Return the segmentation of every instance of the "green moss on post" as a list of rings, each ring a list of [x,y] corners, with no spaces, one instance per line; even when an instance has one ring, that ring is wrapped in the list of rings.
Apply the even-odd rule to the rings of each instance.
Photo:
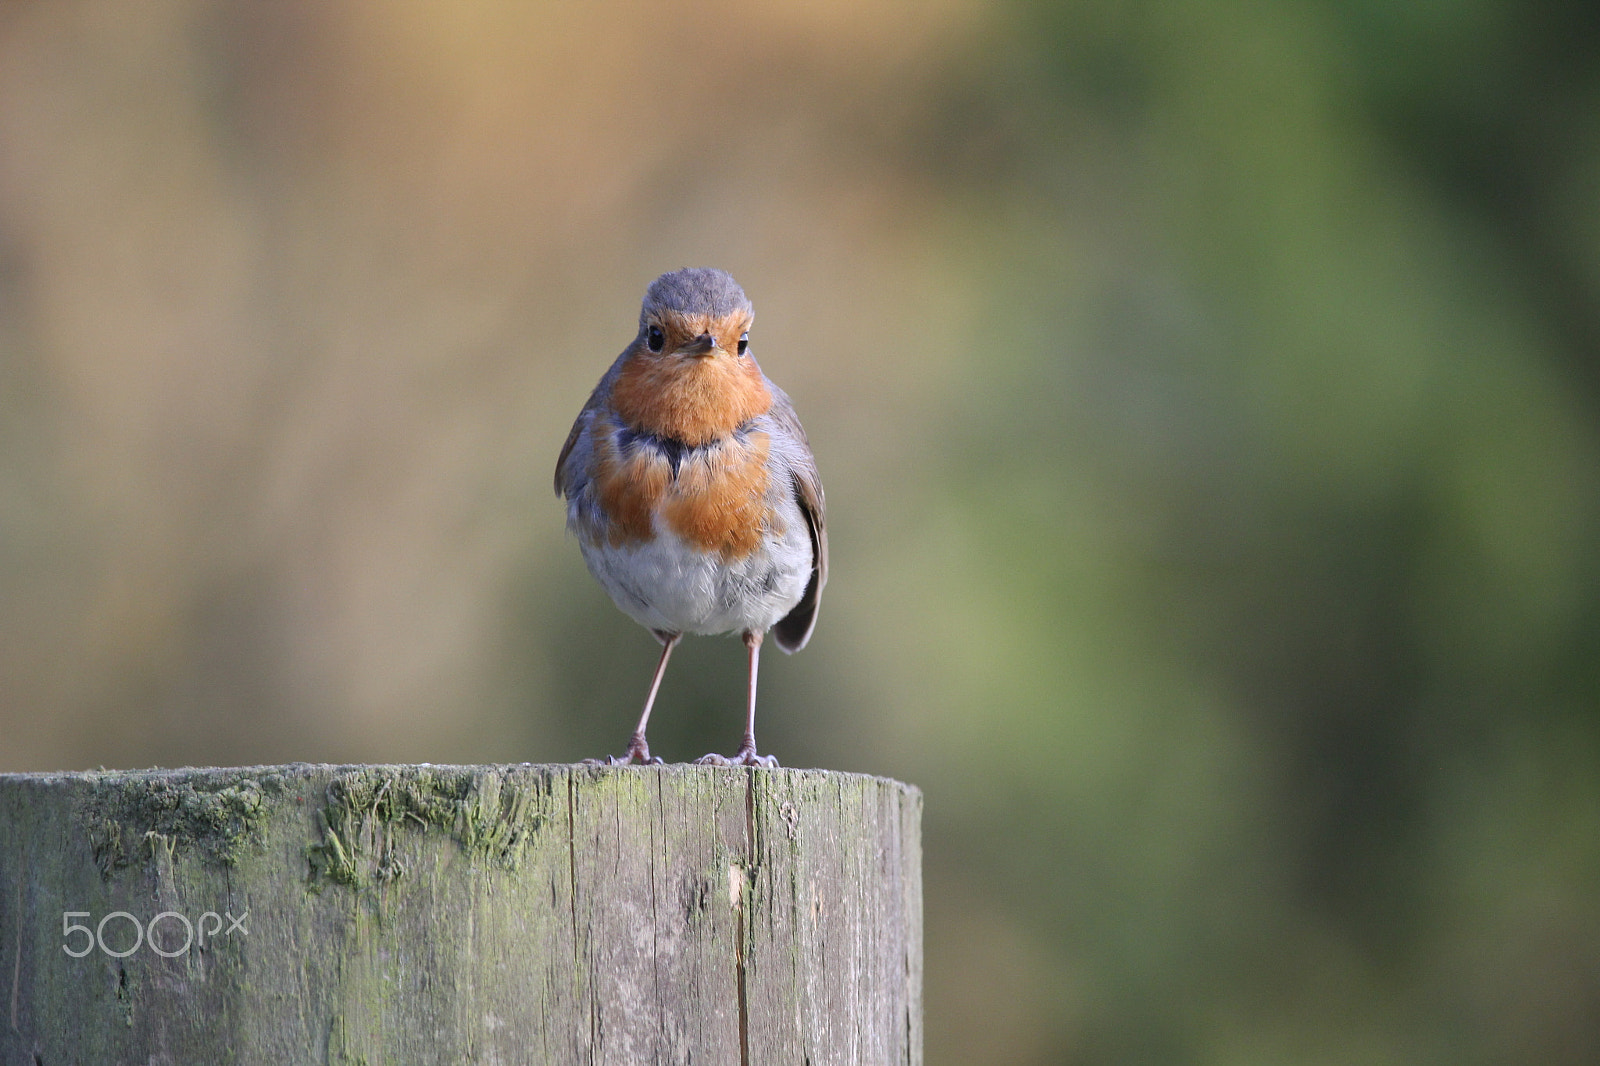
[[[921,1059],[920,793],[892,780],[820,771],[710,768],[332,766],[295,766],[0,776],[0,1063],[170,1062],[175,1063],[919,1063]]]

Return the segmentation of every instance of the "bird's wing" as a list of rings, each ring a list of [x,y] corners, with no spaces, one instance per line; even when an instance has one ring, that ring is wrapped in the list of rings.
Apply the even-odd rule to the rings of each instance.
[[[784,452],[785,464],[791,476],[795,498],[806,520],[813,550],[812,572],[800,602],[772,628],[780,649],[792,653],[804,647],[814,629],[820,596],[828,574],[828,551],[824,493],[813,455],[804,430],[789,398],[782,390],[768,382],[774,397],[773,405],[767,415],[775,424],[775,428],[788,439]]]
[[[571,499],[581,492],[588,479],[588,447],[583,438],[597,411],[605,402],[613,382],[627,353],[624,351],[601,378],[574,422],[559,455],[554,474],[554,486],[556,494]]]
[[[589,403],[584,407],[574,422],[559,455],[554,474],[554,490],[557,495],[569,497],[581,490],[582,471],[574,470],[569,473],[567,466],[575,445],[587,427],[593,409],[596,404],[595,398],[591,396]]]

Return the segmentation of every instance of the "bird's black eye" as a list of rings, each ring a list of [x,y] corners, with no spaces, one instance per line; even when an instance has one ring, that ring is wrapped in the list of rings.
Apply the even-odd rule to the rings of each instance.
[[[744,355],[747,350],[749,342],[748,335],[748,331],[742,333],[738,342],[737,349],[739,355]]]
[[[647,344],[651,351],[659,353],[663,349],[665,338],[663,330],[658,325],[652,325],[648,327],[646,338]]]

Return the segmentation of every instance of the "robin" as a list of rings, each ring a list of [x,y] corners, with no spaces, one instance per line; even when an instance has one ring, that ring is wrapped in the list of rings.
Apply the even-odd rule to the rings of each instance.
[[[642,303],[637,334],[601,379],[578,416],[558,459],[554,480],[588,567],[620,609],[652,632],[663,648],[626,755],[606,759],[607,764],[657,763],[646,742],[646,726],[672,650],[686,633],[706,635],[739,632],[748,651],[748,698],[743,742],[733,756],[705,755],[697,763],[777,766],[775,757],[758,755],[754,733],[758,657],[765,634],[772,629],[780,649],[790,654],[804,647],[812,633],[827,572],[827,542],[823,491],[807,439],[789,398],[760,371],[748,344],[754,308],[734,278],[718,269],[690,268],[661,275],[649,286]]]

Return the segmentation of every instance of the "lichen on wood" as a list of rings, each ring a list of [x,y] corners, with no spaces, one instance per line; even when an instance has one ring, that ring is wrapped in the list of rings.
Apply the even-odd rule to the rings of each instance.
[[[263,811],[263,793],[275,793],[284,787],[283,774],[272,772],[254,774],[247,770],[225,770],[199,775],[168,771],[139,771],[86,775],[89,789],[79,802],[79,813],[98,867],[104,877],[138,859],[140,849],[155,846],[195,848],[207,859],[232,866],[249,844],[258,843]]]
[[[339,768],[327,785],[325,804],[316,812],[320,839],[307,846],[311,883],[324,879],[356,889],[391,880],[405,873],[393,844],[396,831],[423,829],[447,833],[469,855],[515,871],[531,838],[546,824],[535,800],[541,786],[549,782],[543,775],[523,775],[522,781],[510,777],[511,772],[492,768],[402,766]]]

